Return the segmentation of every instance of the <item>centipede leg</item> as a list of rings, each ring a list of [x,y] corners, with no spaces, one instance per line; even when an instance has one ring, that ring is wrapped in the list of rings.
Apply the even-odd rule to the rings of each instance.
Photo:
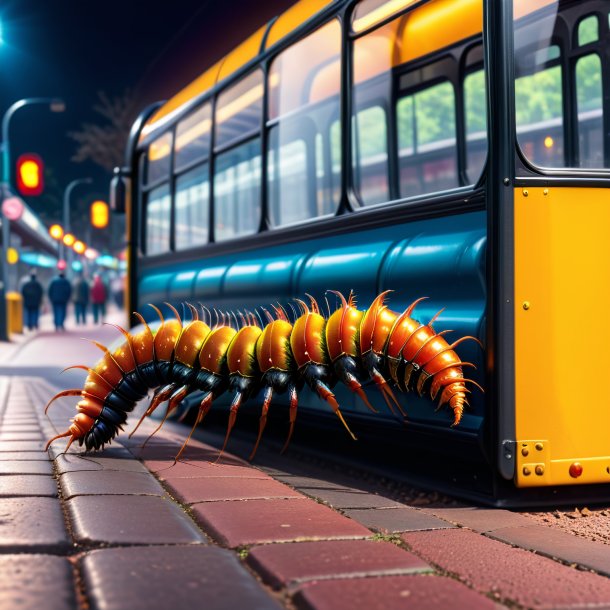
[[[208,392],[204,397],[200,404],[198,413],[196,419],[190,432],[187,438],[183,444],[180,450],[174,459],[174,463],[176,463],[186,448],[196,428],[201,422],[207,414],[211,408],[214,398],[213,392]]]
[[[406,413],[402,408],[400,404],[386,380],[381,373],[374,368],[371,372],[371,377],[374,382],[381,393],[386,403],[392,414],[396,415],[392,403],[389,401],[391,400],[400,412],[403,417],[406,417]]]
[[[273,394],[273,388],[270,386],[268,386],[265,391],[260,420],[259,421],[259,430],[257,438],[253,449],[249,457],[249,461],[253,460],[257,450],[265,427],[267,422],[267,416],[269,407],[272,400]]]
[[[216,461],[218,461],[226,448],[229,438],[231,432],[234,426],[236,419],[237,413],[241,404],[243,398],[243,394],[241,392],[237,392],[235,395],[230,408],[229,418],[227,430],[222,449],[221,449],[218,457]]]
[[[292,437],[296,420],[298,403],[298,395],[297,390],[295,386],[290,386],[289,390],[290,394],[290,402],[289,419],[290,425],[288,435],[283,447],[280,453],[284,453],[288,447],[289,444]]]
[[[342,423],[353,440],[357,440],[356,436],[352,433],[340,410],[340,408],[335,396],[327,386],[321,380],[316,380],[313,388],[320,398],[326,401],[331,407]]]
[[[361,385],[355,377],[349,373],[345,373],[344,377],[344,381],[351,391],[357,394],[365,404],[369,410],[370,410],[374,413],[379,413],[370,403],[368,398]]]
[[[156,410],[159,405],[169,398],[175,389],[175,384],[168,384],[156,392],[149,407],[145,411],[132,431],[129,435],[129,439],[133,436],[143,422],[145,418],[151,415]]]

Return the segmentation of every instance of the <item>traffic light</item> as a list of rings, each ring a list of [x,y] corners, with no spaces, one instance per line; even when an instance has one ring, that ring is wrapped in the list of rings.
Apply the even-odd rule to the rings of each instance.
[[[17,187],[20,194],[24,196],[38,196],[43,192],[44,186],[44,164],[40,156],[34,153],[26,153],[18,157],[17,162],[17,170],[16,174],[17,180]]]
[[[91,225],[97,229],[101,229],[105,228],[108,224],[109,220],[109,210],[108,205],[106,202],[99,200],[92,202],[90,210],[90,215]]]

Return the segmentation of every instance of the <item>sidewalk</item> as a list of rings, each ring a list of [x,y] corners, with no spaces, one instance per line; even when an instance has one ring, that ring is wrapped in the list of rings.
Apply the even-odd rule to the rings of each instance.
[[[57,390],[72,387],[56,374],[61,368],[78,362],[91,365],[99,358],[99,350],[77,337],[86,336],[107,343],[117,336],[116,328],[105,327],[70,329],[64,335],[43,332],[20,343],[18,348],[0,346],[0,355],[10,352],[0,371],[0,607],[60,609],[219,609],[232,608],[332,610],[500,608],[610,608],[610,546],[541,525],[527,516],[509,511],[456,506],[418,505],[417,498],[393,498],[379,486],[336,471],[329,472],[260,447],[260,459],[253,465],[239,458],[249,450],[232,440],[236,455],[226,454],[217,464],[218,444],[212,434],[209,442],[191,441],[183,463],[172,461],[188,431],[181,425],[168,423],[142,450],[141,445],[156,425],[147,421],[131,440],[125,433],[104,452],[88,455],[62,454],[66,439],[57,440],[46,455],[43,450],[46,438],[66,429],[77,399],[59,399],[45,418],[42,408]]]

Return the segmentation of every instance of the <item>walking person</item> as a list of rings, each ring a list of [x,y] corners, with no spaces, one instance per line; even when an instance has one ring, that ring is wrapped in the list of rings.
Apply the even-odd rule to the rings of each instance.
[[[86,280],[85,276],[81,274],[76,279],[74,283],[74,305],[76,324],[86,324],[87,307],[89,302],[89,293],[90,291],[89,284]]]
[[[48,291],[48,295],[53,307],[54,322],[56,331],[65,330],[64,324],[66,315],[67,305],[71,295],[72,289],[69,281],[65,278],[63,270],[60,270],[58,276],[54,277],[49,286]]]
[[[43,295],[43,289],[41,284],[37,279],[36,272],[31,270],[30,279],[23,284],[21,290],[25,315],[25,320],[26,326],[30,331],[38,329],[38,324],[40,307]]]
[[[96,273],[93,277],[93,282],[91,288],[91,298],[94,323],[97,324],[99,319],[100,324],[103,323],[106,312],[105,306],[107,298],[107,291],[100,275]]]

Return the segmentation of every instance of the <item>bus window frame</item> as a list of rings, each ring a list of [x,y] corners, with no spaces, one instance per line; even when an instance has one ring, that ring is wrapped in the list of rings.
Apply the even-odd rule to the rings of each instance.
[[[608,22],[608,10],[592,9],[582,16],[574,17],[578,5],[574,5],[562,12],[561,20],[565,30],[560,42],[555,30],[550,42],[560,45],[562,64],[562,106],[564,126],[564,145],[574,161],[572,165],[557,168],[540,166],[529,160],[520,147],[516,133],[516,111],[515,88],[516,72],[514,46],[515,29],[512,24],[506,34],[511,40],[510,50],[511,58],[507,61],[511,82],[509,92],[512,121],[515,131],[515,164],[514,179],[517,186],[559,184],[567,186],[607,186],[610,175],[610,136],[603,141],[604,167],[597,168],[579,167],[575,165],[579,160],[579,135],[576,96],[576,63],[581,57],[596,51],[602,60],[602,99],[610,99],[610,61],[606,67],[603,62],[604,54],[602,41],[610,36],[610,26]],[[595,14],[598,18],[599,39],[578,47],[578,27],[581,21]],[[523,18],[535,21],[544,15],[544,11],[550,12],[555,5],[552,4]],[[607,112],[603,112],[604,133],[610,133],[610,106]],[[602,2],[599,0],[591,4],[602,6]],[[509,3],[511,11],[513,2]]]
[[[150,132],[136,146],[135,154],[145,151],[150,143],[167,131],[175,131],[178,122],[207,102],[212,103],[212,117],[215,117],[218,96],[257,69],[263,73],[263,108],[260,132],[252,132],[251,137],[261,136],[261,211],[260,226],[253,234],[217,241],[214,234],[214,176],[216,155],[225,151],[225,146],[217,149],[215,143],[215,127],[213,123],[208,161],[210,186],[210,214],[208,243],[185,250],[172,250],[166,254],[148,255],[142,251],[145,235],[141,235],[139,252],[142,257],[139,263],[142,268],[163,264],[171,254],[173,261],[188,260],[195,256],[204,258],[222,252],[234,252],[259,246],[262,234],[270,242],[285,243],[302,235],[302,225],[312,226],[312,233],[317,235],[336,234],[353,230],[358,226],[374,226],[394,221],[398,209],[404,219],[416,220],[446,214],[462,213],[485,209],[482,187],[487,170],[486,164],[477,183],[405,198],[392,197],[387,201],[366,206],[360,205],[354,189],[351,143],[353,41],[425,4],[429,0],[420,0],[355,35],[351,31],[351,15],[358,0],[348,0],[338,7],[332,4],[297,28],[292,35],[265,49],[266,33],[263,38],[260,53],[230,76],[184,105],[168,125]],[[281,52],[327,24],[337,18],[341,28],[341,85],[339,95],[340,148],[342,161],[339,177],[340,198],[335,213],[277,227],[270,226],[268,219],[267,168],[268,132],[268,78],[271,63]],[[468,45],[483,44],[484,35],[476,34],[439,51],[443,53],[459,49],[464,54]],[[390,144],[397,148],[397,135],[392,111],[388,125]],[[175,174],[172,166],[170,194],[173,208],[175,196]],[[461,83],[454,84],[456,104],[463,96]],[[460,123],[464,121],[462,113],[456,110],[456,130],[459,135]],[[389,173],[398,171],[392,165],[396,156],[389,152]],[[244,142],[236,140],[230,143],[227,149]],[[140,183],[138,196],[141,200],[144,192]],[[144,225],[146,220],[143,214],[137,221]],[[175,238],[172,223],[172,247]],[[333,187],[332,170],[329,176]],[[488,153],[490,139],[488,126]],[[140,206],[141,213],[146,211]]]

